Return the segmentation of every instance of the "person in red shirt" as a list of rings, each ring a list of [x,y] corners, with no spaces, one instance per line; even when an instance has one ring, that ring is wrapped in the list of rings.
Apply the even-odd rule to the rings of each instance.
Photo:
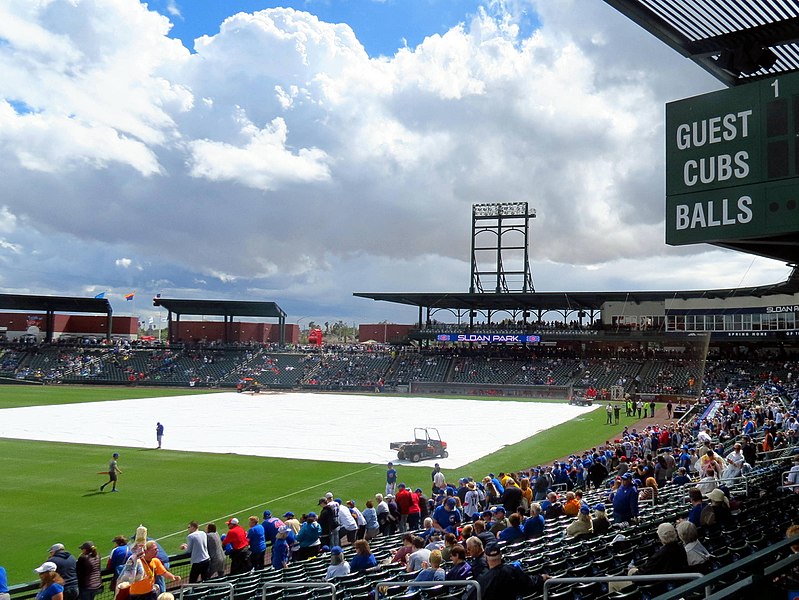
[[[231,565],[230,574],[236,574],[248,572],[251,568],[250,561],[250,557],[249,542],[245,530],[240,526],[237,518],[232,518],[226,522],[229,528],[227,533],[223,541],[224,546],[230,548],[229,554],[231,558]]]
[[[395,499],[400,515],[400,530],[403,531],[419,529],[421,510],[419,504],[419,496],[406,487],[405,483],[399,483],[398,490]]]

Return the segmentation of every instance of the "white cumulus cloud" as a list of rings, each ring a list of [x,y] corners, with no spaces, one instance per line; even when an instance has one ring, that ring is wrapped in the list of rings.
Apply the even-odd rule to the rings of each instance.
[[[469,282],[470,216],[472,203],[525,201],[538,211],[531,228],[534,279],[539,290],[703,286],[710,280],[698,264],[713,264],[713,285],[736,286],[752,258],[703,246],[672,248],[664,244],[664,102],[721,87],[717,82],[599,0],[537,0],[526,4],[490,2],[469,21],[388,57],[370,58],[348,24],[329,24],[306,12],[279,8],[232,15],[220,24],[219,33],[198,39],[192,52],[170,36],[170,19],[136,0],[10,0],[0,5],[0,158],[6,167],[0,194],[0,226],[6,250],[19,249],[17,270],[5,270],[3,285],[63,293],[95,280],[113,288],[216,297],[252,297],[251,289],[310,314],[351,317],[376,314],[381,306],[350,298],[354,290],[467,290]],[[785,267],[765,260],[751,269],[746,285],[772,281]],[[539,27],[524,35],[512,17],[523,9],[535,11]]]

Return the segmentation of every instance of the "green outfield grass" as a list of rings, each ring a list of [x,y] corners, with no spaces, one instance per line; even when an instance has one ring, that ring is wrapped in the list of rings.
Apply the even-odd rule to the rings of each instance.
[[[278,514],[290,509],[299,514],[316,509],[316,500],[328,490],[345,499],[355,498],[360,506],[385,486],[385,466],[156,450],[113,448],[120,452],[120,493],[98,492],[112,449],[103,446],[0,439],[0,565],[6,566],[11,584],[33,581],[32,569],[44,561],[50,544],[62,541],[73,554],[84,540],[93,540],[103,555],[112,549],[111,538],[117,534],[131,535],[141,522],[148,526],[152,536],[159,538],[175,533],[162,542],[167,552],[175,552],[182,541],[188,520],[223,522],[223,517],[258,515],[267,507]],[[620,427],[605,426],[605,410],[599,409],[503,449],[455,471],[446,471],[449,480],[462,476],[481,477],[489,471],[516,470],[552,460],[603,442]],[[0,408],[202,393],[195,389],[0,386]],[[426,468],[399,468],[400,480],[429,492],[431,472]],[[487,416],[486,427],[499,427],[514,416],[495,406]],[[387,442],[398,432],[386,431]],[[213,436],[213,423],[208,424],[208,436]],[[138,415],[149,427],[151,419]],[[622,418],[622,425],[633,423],[631,419]]]

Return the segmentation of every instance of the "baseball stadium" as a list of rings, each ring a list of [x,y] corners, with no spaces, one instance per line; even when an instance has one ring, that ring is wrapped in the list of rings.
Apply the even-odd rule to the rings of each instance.
[[[154,297],[151,303],[165,314],[164,336],[147,335],[138,316],[116,316],[108,298],[0,293],[0,519],[4,524],[0,553],[10,600],[78,599],[182,600],[553,599],[566,600],[791,597],[799,591],[799,449],[799,153],[794,144],[799,125],[799,12],[773,0],[760,12],[732,2],[717,2],[717,11],[677,1],[605,0],[613,8],[724,83],[727,89],[667,105],[666,242],[671,245],[708,244],[786,263],[791,274],[769,285],[701,290],[536,292],[528,249],[537,212],[526,202],[479,203],[471,206],[471,276],[466,292],[351,292],[358,302],[409,307],[418,316],[410,323],[361,323],[355,339],[341,339],[329,330],[292,323],[280,297],[268,301]],[[710,151],[700,136],[719,136]]]

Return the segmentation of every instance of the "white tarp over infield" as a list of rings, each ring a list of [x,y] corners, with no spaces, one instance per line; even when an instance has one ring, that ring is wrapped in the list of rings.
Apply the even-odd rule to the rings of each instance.
[[[4,409],[0,410],[0,437],[127,447],[155,447],[155,422],[160,421],[165,427],[163,447],[170,450],[194,451],[330,461],[381,463],[396,459],[396,454],[389,449],[389,442],[412,439],[414,427],[435,426],[448,444],[449,458],[437,460],[444,469],[457,468],[508,445],[598,408],[551,403],[305,393],[263,393],[254,395],[225,392],[219,393]],[[418,463],[429,468],[433,460]]]

